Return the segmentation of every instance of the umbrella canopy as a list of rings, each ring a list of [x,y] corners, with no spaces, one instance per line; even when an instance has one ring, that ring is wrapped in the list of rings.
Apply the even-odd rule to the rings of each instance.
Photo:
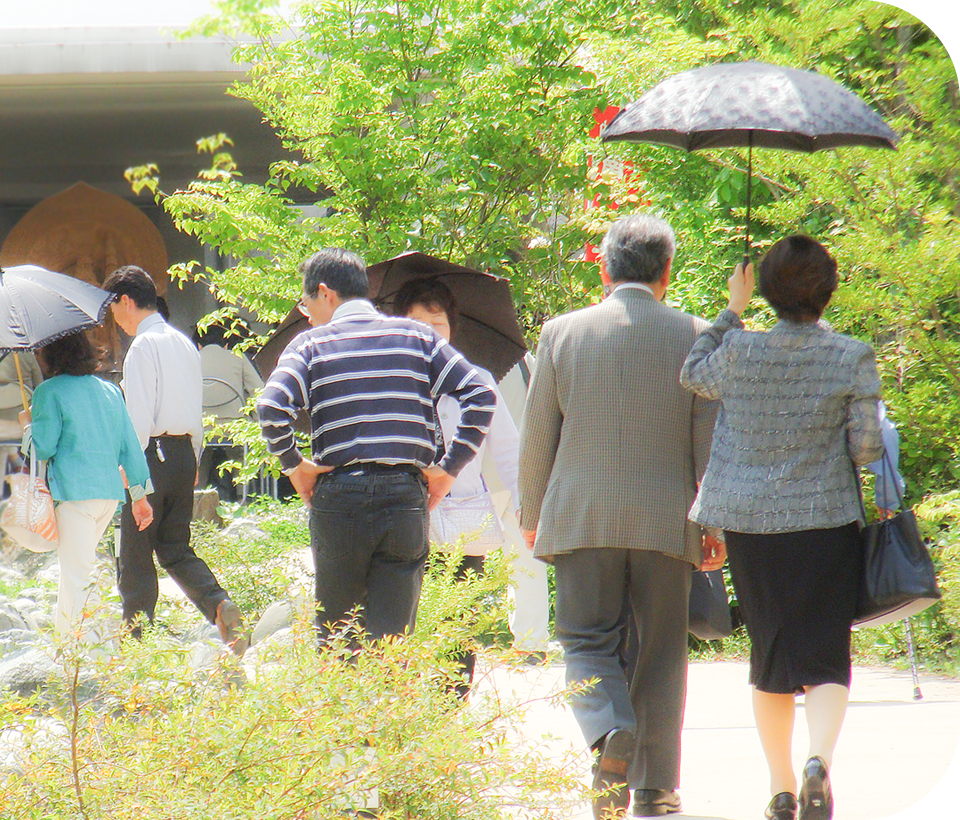
[[[449,287],[457,301],[460,318],[451,342],[468,360],[488,370],[499,380],[523,357],[526,348],[507,280],[492,274],[480,272],[442,259],[418,252],[408,252],[368,267],[369,289],[368,298],[384,312],[392,312],[394,295],[405,282],[422,277],[436,277]],[[253,360],[265,379],[272,371],[281,353],[294,336],[310,327],[308,322],[295,307],[277,329]]]
[[[20,265],[0,270],[0,318],[0,351],[33,350],[72,332],[100,324],[114,295],[77,279],[32,265]]]
[[[622,110],[608,125],[601,136],[604,141],[624,140],[658,142],[691,151],[706,148],[754,146],[810,152],[846,146],[896,147],[897,134],[860,98],[836,82],[818,73],[757,62],[719,64],[690,70],[668,78]]]
[[[750,184],[752,177],[752,148],[756,146],[810,152],[846,146],[894,148],[898,137],[875,112],[853,93],[825,76],[813,72],[756,62],[719,64],[686,71],[665,80],[626,107],[606,126],[601,139],[606,142],[623,140],[661,143],[688,150],[728,147],[748,147],[747,248],[749,244]]]

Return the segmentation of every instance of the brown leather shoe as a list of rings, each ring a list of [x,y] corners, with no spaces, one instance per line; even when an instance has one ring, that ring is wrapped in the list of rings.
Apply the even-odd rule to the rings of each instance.
[[[217,607],[215,622],[219,630],[223,643],[230,647],[231,651],[239,657],[242,657],[249,645],[249,634],[245,631],[240,610],[230,599],[224,599]]]
[[[615,729],[606,735],[602,743],[599,756],[594,768],[593,789],[605,793],[593,800],[593,812],[595,820],[611,820],[624,817],[629,801],[629,789],[627,783],[627,773],[634,755],[635,742],[633,734],[627,730]]]

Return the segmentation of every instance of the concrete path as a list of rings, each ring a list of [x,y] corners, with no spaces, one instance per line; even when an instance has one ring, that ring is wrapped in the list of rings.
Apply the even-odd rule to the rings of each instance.
[[[921,676],[922,701],[914,701],[911,675],[882,669],[857,668],[854,672],[850,706],[832,768],[837,820],[928,820],[960,820],[960,681]],[[769,797],[766,768],[753,721],[745,663],[695,663],[690,666],[683,746],[681,795],[685,814],[674,816],[704,820],[761,820]],[[536,702],[530,708],[521,732],[529,743],[545,744],[557,755],[579,752],[585,783],[589,782],[582,738],[569,707]],[[498,668],[488,672],[479,685],[527,700],[545,696],[563,688],[564,666],[556,665],[514,671]],[[798,699],[794,751],[795,766],[799,772],[806,758],[807,738],[802,699]],[[589,805],[565,820],[592,820]]]

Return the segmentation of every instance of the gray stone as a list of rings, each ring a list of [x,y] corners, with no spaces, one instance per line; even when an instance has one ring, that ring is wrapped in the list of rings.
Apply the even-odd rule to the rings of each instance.
[[[5,658],[0,662],[0,688],[5,688],[24,696],[28,695],[46,688],[48,682],[57,672],[56,664],[46,653],[38,649],[32,648]]]
[[[292,625],[294,617],[294,608],[292,603],[288,601],[277,601],[269,606],[253,629],[251,644],[257,645],[275,633]]]
[[[41,642],[41,638],[37,633],[27,629],[11,629],[4,631],[0,631],[0,658],[22,652],[27,649],[37,647]]]
[[[227,540],[239,539],[254,540],[267,538],[268,534],[256,524],[255,520],[242,518],[232,520],[220,534],[221,538]]]
[[[0,634],[12,630],[25,630],[29,627],[27,621],[15,607],[8,605],[0,604]]]
[[[36,580],[48,584],[51,588],[55,588],[59,582],[60,574],[59,562],[54,563],[42,569],[36,573]]]
[[[190,668],[196,670],[207,669],[213,666],[220,655],[222,647],[211,642],[201,642],[196,644],[191,654],[189,664]]]
[[[214,489],[194,490],[194,500],[193,521],[206,521],[211,522],[221,527],[224,527],[224,522],[217,510],[220,503],[220,498],[218,492]]]
[[[16,603],[27,602],[31,604],[36,604],[46,599],[49,594],[47,590],[41,587],[29,587],[21,590]]]

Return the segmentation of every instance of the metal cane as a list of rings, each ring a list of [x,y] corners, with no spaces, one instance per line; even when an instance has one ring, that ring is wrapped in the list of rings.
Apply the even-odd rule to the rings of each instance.
[[[916,701],[922,700],[923,696],[919,685],[918,672],[916,660],[912,628],[908,617],[902,621],[906,633],[908,652],[914,688],[913,691],[913,699]]]

